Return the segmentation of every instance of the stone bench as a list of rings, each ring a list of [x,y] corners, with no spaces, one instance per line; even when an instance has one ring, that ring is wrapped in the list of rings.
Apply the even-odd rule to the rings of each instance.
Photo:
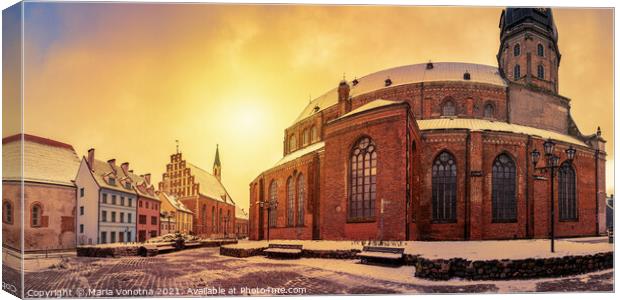
[[[298,258],[301,256],[303,245],[289,244],[269,244],[268,248],[262,251],[269,258]]]
[[[379,262],[383,263],[387,262],[392,263],[402,263],[403,260],[404,248],[383,247],[371,246],[365,246],[361,252],[357,256],[361,259],[361,263],[365,264],[369,262]]]

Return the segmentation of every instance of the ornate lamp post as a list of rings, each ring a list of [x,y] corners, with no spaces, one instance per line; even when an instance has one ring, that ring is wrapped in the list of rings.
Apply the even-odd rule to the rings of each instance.
[[[535,148],[531,153],[531,161],[535,169],[543,173],[549,172],[551,181],[550,206],[550,218],[551,222],[549,235],[550,233],[551,253],[555,252],[555,247],[554,243],[555,237],[555,206],[554,193],[555,174],[559,167],[559,156],[554,154],[555,144],[550,138],[543,143],[544,152],[546,159],[546,165],[542,167],[536,167],[541,155],[539,151]],[[568,161],[572,163],[576,153],[576,149],[571,145],[565,151]]]
[[[267,240],[269,241],[270,239],[269,235],[270,237],[271,217],[271,213],[270,213],[272,209],[277,209],[278,203],[277,201],[259,201],[258,203],[261,208],[267,207],[268,215],[267,219],[268,223],[267,230]]]

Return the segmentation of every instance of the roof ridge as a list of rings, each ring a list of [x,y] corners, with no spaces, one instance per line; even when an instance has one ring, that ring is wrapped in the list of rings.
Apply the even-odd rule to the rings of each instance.
[[[14,135],[3,138],[2,141],[3,144],[21,140],[22,136],[23,136],[24,141],[27,141],[50,146],[61,148],[65,148],[70,150],[75,151],[72,145],[66,143],[51,139],[34,135],[22,133],[19,133]]]

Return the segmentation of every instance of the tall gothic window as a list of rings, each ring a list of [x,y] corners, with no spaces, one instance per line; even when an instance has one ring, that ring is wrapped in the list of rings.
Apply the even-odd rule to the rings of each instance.
[[[514,51],[514,56],[519,56],[521,51],[520,52],[521,48],[520,50],[520,44],[516,44],[514,47],[513,53]]]
[[[544,79],[544,69],[543,65],[538,65],[537,70],[537,77],[540,79]]]
[[[565,162],[560,166],[558,179],[559,183],[558,197],[558,201],[560,220],[577,220],[576,186],[576,174],[574,169],[569,162]]]
[[[377,156],[374,141],[367,137],[362,137],[355,145],[352,150],[350,158],[350,188],[349,211],[349,217],[353,219],[364,219],[374,217],[376,190]]]
[[[457,167],[453,156],[447,152],[443,152],[438,155],[433,164],[432,171],[432,216],[434,221],[443,222],[456,222],[456,185]]]
[[[206,229],[207,219],[207,206],[203,204],[202,207],[201,213],[202,227],[203,225]]]
[[[287,181],[287,225],[289,226],[293,226],[294,224],[294,213],[295,209],[294,205],[295,205],[294,197],[295,193],[294,186],[294,181],[292,177],[289,177]]]
[[[216,215],[215,211],[215,207],[212,207],[212,232],[215,228],[215,219]]]
[[[494,116],[494,106],[492,104],[488,103],[487,103],[484,108],[484,117],[487,118],[493,118]]]
[[[516,193],[516,167],[512,158],[505,154],[500,154],[495,160],[492,167],[492,220],[495,222],[512,222],[516,221],[517,214]]]
[[[33,227],[37,227],[41,226],[41,216],[42,212],[41,205],[39,204],[33,204],[31,208],[31,226]]]
[[[453,101],[451,100],[447,100],[449,101],[445,101],[442,107],[442,116],[454,116],[455,114],[455,105]]]
[[[542,56],[540,57],[544,56],[544,48],[542,44],[538,44],[537,47],[537,52],[538,56]]]
[[[276,203],[277,201],[277,185],[276,180],[272,181],[269,190],[269,203],[267,203],[268,207],[271,203]],[[277,223],[277,209],[275,208],[271,208],[273,209],[269,209],[269,226],[271,227],[275,227]]]
[[[514,66],[514,69],[513,76],[515,80],[519,79],[521,77],[520,70],[520,64],[519,66],[518,64]]]
[[[300,225],[304,225],[304,203],[305,183],[303,174],[298,175],[297,184],[297,190],[298,194],[297,199],[297,224]]]

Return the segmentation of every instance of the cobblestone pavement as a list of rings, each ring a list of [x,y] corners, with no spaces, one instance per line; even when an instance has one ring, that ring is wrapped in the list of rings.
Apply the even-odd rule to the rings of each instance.
[[[247,295],[268,294],[381,294],[404,293],[462,293],[485,292],[510,292],[514,286],[521,287],[513,291],[613,291],[613,270],[606,271],[565,278],[529,281],[524,284],[512,281],[508,289],[505,282],[483,282],[455,280],[446,282],[436,282],[423,280],[411,277],[407,282],[383,280],[343,271],[334,271],[285,261],[267,262],[219,256],[217,248],[202,248],[183,251],[151,257],[96,258],[76,257],[66,258],[47,268],[26,273],[25,278],[26,297],[63,297],[166,296]],[[402,272],[401,268],[395,268],[393,272]],[[13,274],[3,270],[3,275]],[[402,278],[409,278],[407,274]]]

